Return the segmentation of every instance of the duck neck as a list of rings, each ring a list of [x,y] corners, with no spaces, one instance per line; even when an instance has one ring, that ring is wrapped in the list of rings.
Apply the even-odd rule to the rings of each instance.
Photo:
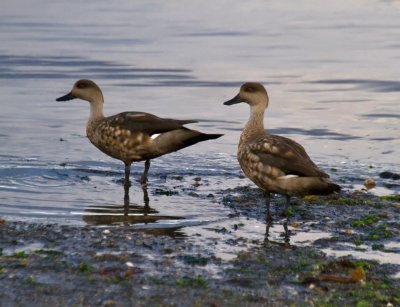
[[[103,101],[97,101],[95,102],[90,102],[90,113],[89,122],[91,121],[95,121],[104,118],[103,111]]]
[[[264,115],[265,107],[261,107],[260,105],[256,106],[251,106],[251,110],[250,117],[244,128],[243,132],[242,137],[244,140],[250,138],[251,138],[255,135],[261,134],[265,133],[264,126]]]

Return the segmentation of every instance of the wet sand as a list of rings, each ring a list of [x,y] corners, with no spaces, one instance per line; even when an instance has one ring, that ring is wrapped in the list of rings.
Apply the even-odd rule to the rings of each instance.
[[[281,216],[279,203],[284,201],[280,197],[274,198],[273,214],[276,219],[271,227],[281,229],[280,235],[276,237],[266,234],[264,240],[253,241],[245,236],[232,240],[229,234],[240,230],[244,225],[236,224],[230,229],[222,227],[213,229],[229,246],[247,246],[231,260],[221,259],[216,252],[221,243],[220,239],[206,238],[207,242],[201,245],[178,232],[157,230],[139,231],[127,225],[114,227],[74,226],[40,223],[1,221],[0,242],[1,246],[0,267],[0,278],[1,282],[0,299],[2,306],[122,306],[126,305],[143,306],[149,304],[153,306],[271,306],[304,305],[325,306],[329,305],[396,306],[400,304],[399,286],[400,255],[400,202],[398,196],[382,198],[361,192],[325,197],[310,197],[303,199],[295,199],[289,211],[289,233],[285,233],[281,224],[287,219]],[[222,205],[235,208],[237,215],[256,220],[263,220],[262,198],[259,190],[251,187],[240,187],[223,191],[217,197]],[[309,243],[301,243],[296,236],[318,232],[331,235]],[[382,257],[379,261],[367,260],[371,252]],[[335,256],[332,250],[345,252]]]

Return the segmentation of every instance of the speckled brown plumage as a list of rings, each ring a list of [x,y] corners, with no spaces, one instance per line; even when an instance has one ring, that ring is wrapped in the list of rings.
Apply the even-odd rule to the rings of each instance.
[[[108,155],[112,157],[120,160],[127,164],[137,161],[141,161],[155,158],[167,153],[178,150],[185,147],[184,141],[205,134],[182,127],[183,125],[194,121],[163,119],[148,113],[140,112],[125,112],[116,115],[96,120],[88,121],[86,130],[88,138],[95,146]],[[170,142],[165,146],[161,146],[161,140],[165,137],[165,133],[174,131],[173,135],[183,134],[181,139],[177,140],[170,138]],[[155,134],[161,134],[157,138],[152,138]]]
[[[329,175],[319,169],[307,154],[303,147],[299,144],[292,140],[278,135],[272,135],[265,131],[263,122],[264,116],[264,112],[268,105],[269,98],[265,89],[260,83],[245,83],[242,86],[238,95],[224,104],[229,105],[244,102],[249,103],[251,110],[251,115],[241,135],[238,147],[238,161],[245,175],[266,192],[267,198],[270,193],[276,193],[290,196],[297,195],[299,196],[313,194],[323,195],[332,193],[340,190],[339,186],[329,181]],[[269,213],[269,201],[267,201],[267,208]]]
[[[71,92],[57,99],[57,101],[64,101],[78,98],[89,101],[91,110],[90,115],[86,127],[86,133],[91,143],[106,154],[116,159],[123,161],[125,165],[125,187],[129,187],[129,182],[130,166],[132,162],[139,161],[146,161],[144,174],[141,179],[142,184],[147,182],[147,175],[150,165],[150,160],[168,153],[176,151],[199,142],[220,137],[222,134],[207,134],[186,128],[183,125],[196,122],[192,120],[179,120],[160,118],[154,115],[143,112],[125,112],[109,117],[104,117],[103,112],[103,96],[101,90],[93,81],[87,80],[79,80],[74,85]]]

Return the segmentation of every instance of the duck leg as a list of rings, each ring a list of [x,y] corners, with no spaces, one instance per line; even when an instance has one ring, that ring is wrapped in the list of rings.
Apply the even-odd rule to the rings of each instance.
[[[125,190],[124,201],[124,207],[123,205],[124,212],[124,216],[128,216],[129,212],[129,206],[130,202],[129,191]]]
[[[126,193],[127,191],[129,195],[130,179],[130,171],[131,165],[129,164],[125,164],[125,172],[124,187]]]
[[[125,170],[124,189],[124,215],[127,215],[129,210],[129,204],[130,202],[129,193],[130,181],[129,183],[130,171],[130,164],[125,164]]]
[[[286,244],[289,244],[290,240],[290,233],[288,228],[289,216],[288,210],[290,205],[290,200],[291,196],[289,195],[285,195],[286,201],[285,203],[284,214],[286,217],[286,219],[283,224],[284,230],[284,240]]]
[[[269,232],[271,225],[272,227],[272,222],[266,221],[266,225],[264,239],[264,245],[266,245],[270,242],[269,239]]]
[[[149,202],[150,200],[148,194],[147,188],[144,184],[142,187],[144,204],[144,212],[146,216],[147,214],[150,210]]]
[[[284,240],[285,244],[289,244],[290,242],[290,232],[288,228],[288,220],[287,218],[285,222],[284,220],[283,226],[284,230]]]
[[[289,195],[285,195],[285,198],[286,202],[285,200],[284,211],[284,216],[288,217],[288,211],[289,209],[291,196]]]
[[[140,182],[143,186],[144,185],[146,184],[148,180],[147,177],[150,166],[150,159],[149,159],[145,161],[145,168],[140,180]]]
[[[264,193],[265,197],[265,208],[265,217],[267,224],[272,222],[272,217],[270,213],[270,193],[268,192],[266,192]]]

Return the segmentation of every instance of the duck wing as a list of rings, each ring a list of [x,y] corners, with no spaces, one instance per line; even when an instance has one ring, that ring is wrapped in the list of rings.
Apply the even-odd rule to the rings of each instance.
[[[161,118],[149,113],[141,112],[123,112],[107,118],[108,125],[112,127],[116,127],[128,130],[132,133],[144,133],[150,135],[157,134],[174,130],[183,128],[183,125],[197,122],[193,120],[178,120],[166,118]]]
[[[287,175],[294,175],[310,177],[318,177],[329,178],[329,175],[319,169],[317,165],[313,162],[306,152],[303,146],[292,140],[281,136],[273,135],[265,135],[248,145],[251,153],[259,157],[259,162],[260,162],[279,169]]]

